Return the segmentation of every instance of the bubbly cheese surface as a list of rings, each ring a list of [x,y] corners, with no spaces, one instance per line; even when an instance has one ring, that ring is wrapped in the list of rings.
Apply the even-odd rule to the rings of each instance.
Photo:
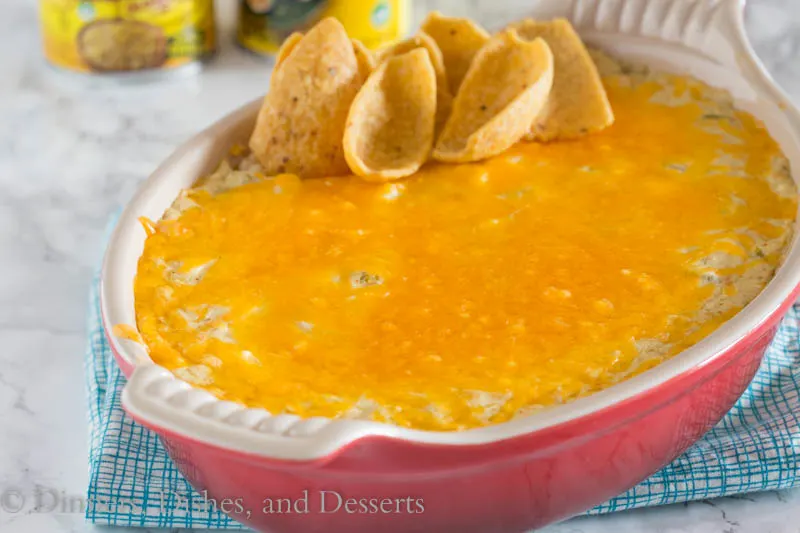
[[[503,155],[476,165],[427,165],[410,179],[378,186],[350,176],[302,181],[291,175],[266,177],[253,170],[222,170],[182,195],[165,218],[151,226],[135,283],[137,325],[154,361],[220,397],[278,413],[372,419],[420,429],[457,430],[503,421],[530,410],[567,401],[604,388],[655,365],[702,339],[744,307],[772,277],[790,237],[797,206],[786,160],[763,126],[749,115],[735,110],[725,94],[681,77],[613,71],[604,78],[617,121],[609,130],[573,142],[519,144]]]

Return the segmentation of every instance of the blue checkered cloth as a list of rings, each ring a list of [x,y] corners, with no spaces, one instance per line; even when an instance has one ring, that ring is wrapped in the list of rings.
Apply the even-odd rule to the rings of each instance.
[[[800,485],[798,470],[800,444],[800,304],[796,304],[785,318],[751,386],[726,417],[702,439],[670,465],[629,491],[591,510],[587,514],[596,514],[767,490],[788,488]],[[131,526],[164,528],[242,529],[241,525],[224,515],[200,504],[203,500],[181,476],[155,434],[132,421],[122,410],[120,398],[125,379],[114,361],[102,329],[99,312],[98,283],[95,278],[91,291],[88,327],[89,343],[86,355],[86,372],[90,417],[90,473],[86,515],[88,520],[99,525]]]

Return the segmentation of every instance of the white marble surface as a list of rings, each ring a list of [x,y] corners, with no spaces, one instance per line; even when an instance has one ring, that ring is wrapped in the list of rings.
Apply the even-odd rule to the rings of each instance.
[[[36,486],[50,487],[74,499],[84,495],[87,481],[87,438],[82,366],[86,293],[92,271],[99,262],[102,230],[110,210],[128,200],[140,181],[188,135],[264,91],[268,75],[267,64],[231,46],[229,25],[224,26],[222,55],[198,78],[147,85],[122,86],[83,82],[54,74],[41,61],[34,0],[2,0],[0,20],[0,347],[0,532],[29,533],[94,531],[79,512],[32,513]],[[547,529],[551,533],[586,533],[654,531],[668,533],[787,533],[800,531],[800,491],[786,491],[575,520]],[[796,0],[752,0],[748,9],[748,30],[771,72],[797,102],[800,98],[800,3]],[[449,13],[469,13],[491,25],[514,18],[524,0],[431,0],[418,3],[417,16],[429,4]],[[26,500],[20,512],[11,512],[22,496]],[[226,14],[234,0],[222,0]]]

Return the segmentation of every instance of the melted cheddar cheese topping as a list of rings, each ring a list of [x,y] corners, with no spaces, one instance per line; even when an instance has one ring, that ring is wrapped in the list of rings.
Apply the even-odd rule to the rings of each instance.
[[[232,170],[227,167],[180,196],[172,211],[151,227],[135,281],[137,325],[154,361],[219,397],[277,413],[372,419],[420,429],[451,430],[480,426],[597,391],[651,367],[704,338],[754,298],[772,276],[790,237],[797,206],[785,158],[759,122],[734,108],[725,94],[683,77],[617,72],[604,77],[617,122],[608,131],[571,142],[519,144],[503,155],[479,164],[426,166],[410,179],[378,186],[352,176],[302,181],[293,176],[264,177],[255,170]]]

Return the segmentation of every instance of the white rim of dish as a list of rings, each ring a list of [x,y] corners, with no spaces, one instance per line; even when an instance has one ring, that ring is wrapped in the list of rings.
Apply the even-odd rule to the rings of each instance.
[[[253,409],[217,399],[204,391],[191,387],[134,350],[134,346],[111,335],[109,340],[115,351],[135,365],[135,371],[123,394],[123,406],[141,422],[200,441],[232,450],[278,459],[299,460],[319,459],[364,436],[382,436],[429,444],[452,445],[484,444],[532,433],[595,413],[635,397],[693,369],[701,369],[770,318],[800,283],[800,250],[797,230],[790,250],[771,282],[746,308],[702,341],[654,368],[590,396],[489,426],[456,432],[414,430],[372,421],[315,418],[303,419],[288,415],[273,415],[262,409]],[[711,62],[730,75],[746,80],[754,100],[780,110],[786,133],[781,145],[800,154],[800,112],[770,78],[748,43],[743,24],[742,0],[666,0],[657,3],[644,0],[542,0],[534,6],[533,15],[543,18],[562,16],[569,18],[587,40],[619,37],[642,39],[642,46],[677,47]],[[121,304],[118,290],[132,291],[131,280],[117,279],[115,271],[132,231],[140,230],[136,218],[153,195],[153,186],[172,178],[163,169],[189,154],[204,132],[175,152],[144,185],[123,212],[111,238],[102,269],[101,296],[103,319],[108,328],[131,317]],[[254,101],[211,127],[219,130],[234,127],[253,115],[259,104]],[[794,176],[798,182],[798,158],[792,158]]]

